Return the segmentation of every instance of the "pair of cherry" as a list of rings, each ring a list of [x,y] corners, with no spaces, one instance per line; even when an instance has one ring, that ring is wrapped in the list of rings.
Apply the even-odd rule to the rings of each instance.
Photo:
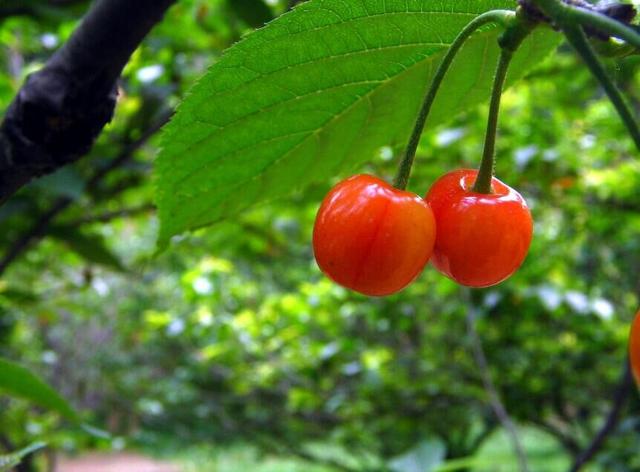
[[[526,203],[520,194],[497,179],[492,178],[491,193],[483,194],[472,190],[478,171],[462,169],[445,174],[434,183],[424,199],[412,193],[398,189],[375,177],[368,175],[356,175],[337,184],[326,196],[317,214],[313,235],[313,245],[316,261],[323,272],[340,285],[370,296],[384,296],[400,291],[417,277],[430,259],[439,271],[462,285],[474,287],[487,287],[503,281],[515,272],[524,260],[532,238],[533,226],[531,215]]]

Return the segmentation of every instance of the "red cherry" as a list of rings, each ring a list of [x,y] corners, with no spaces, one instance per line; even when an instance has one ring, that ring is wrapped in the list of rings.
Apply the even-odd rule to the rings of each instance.
[[[432,211],[424,200],[415,194],[397,189],[379,179],[369,175],[356,175],[337,184],[325,197],[317,214],[313,234],[313,247],[316,260],[321,270],[337,283],[366,295],[381,296],[397,292],[413,281],[422,270],[431,256],[435,239],[435,223]]]
[[[637,384],[640,386],[640,311],[638,311],[632,324],[629,339],[629,358],[632,371]]]
[[[472,190],[478,172],[474,170],[462,169],[448,173],[436,181],[425,198],[433,210],[437,226],[437,234],[432,262],[439,271],[462,285],[473,287],[487,287],[497,284],[512,275],[519,267],[525,258],[532,238],[533,226],[532,218],[526,203],[520,194],[494,177],[491,184],[492,190],[491,194],[481,194]]]

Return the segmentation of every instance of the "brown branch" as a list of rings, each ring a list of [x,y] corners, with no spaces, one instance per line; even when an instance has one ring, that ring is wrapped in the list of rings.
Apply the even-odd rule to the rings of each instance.
[[[56,217],[73,203],[73,199],[69,197],[59,197],[45,212],[41,214],[37,220],[31,227],[15,240],[5,253],[4,257],[0,261],[0,276],[4,273],[11,264],[34,243],[44,237],[51,224]],[[106,166],[96,171],[89,179],[86,185],[88,189],[94,188],[111,172],[120,167],[132,158],[134,153],[150,139],[168,120],[170,114],[166,114],[150,127],[136,140],[124,146],[120,153]]]
[[[496,387],[491,377],[487,360],[482,345],[480,338],[475,327],[475,314],[473,306],[469,306],[467,317],[467,332],[472,345],[473,354],[485,389],[489,397],[491,406],[496,416],[510,438],[519,463],[520,471],[525,472],[529,471],[527,461],[526,454],[519,438],[517,430],[501,400]]]
[[[629,362],[625,358],[625,365],[623,373],[619,382],[614,392],[610,410],[602,426],[585,450],[578,456],[569,472],[577,472],[593,458],[597,454],[604,444],[609,436],[615,429],[619,421],[621,411],[628,399],[629,395],[632,391],[633,382]]]
[[[7,111],[0,129],[0,205],[33,178],[52,172],[65,165],[77,160],[90,150],[95,139],[112,116],[116,100],[116,82],[130,56],[151,29],[176,0],[98,0],[67,43],[51,57],[43,69],[29,76]]]

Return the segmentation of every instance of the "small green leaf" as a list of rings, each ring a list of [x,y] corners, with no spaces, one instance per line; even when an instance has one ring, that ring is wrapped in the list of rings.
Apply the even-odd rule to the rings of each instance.
[[[45,442],[38,441],[16,452],[4,455],[0,455],[0,472],[9,472],[13,468],[20,464],[23,458],[32,453],[47,446]]]
[[[22,398],[40,406],[58,412],[64,417],[76,423],[80,424],[80,418],[77,412],[71,407],[67,401],[63,398],[52,388],[37,376],[21,365],[0,358],[0,391],[4,391],[12,396]]]
[[[126,271],[120,260],[108,249],[102,236],[94,233],[85,233],[72,226],[67,226],[59,225],[51,228],[47,234],[65,243],[69,248],[88,261],[108,267],[120,271]]]
[[[310,0],[253,33],[227,51],[192,90],[162,134],[162,149],[156,163],[156,197],[160,219],[159,248],[165,247],[171,236],[214,223],[257,203],[284,196],[315,181],[327,179],[372,157],[381,146],[405,144],[425,91],[442,56],[462,28],[477,15],[490,9],[516,9],[516,0],[427,0],[403,1],[354,0]],[[497,40],[500,30],[489,26],[468,41],[455,60],[432,109],[427,129],[488,99],[499,50]],[[539,27],[514,56],[508,81],[512,82],[538,63],[560,42],[557,34]]]
[[[422,441],[413,449],[389,462],[390,469],[395,472],[430,472],[436,470],[444,461],[446,454],[446,445],[439,439],[436,438]]]

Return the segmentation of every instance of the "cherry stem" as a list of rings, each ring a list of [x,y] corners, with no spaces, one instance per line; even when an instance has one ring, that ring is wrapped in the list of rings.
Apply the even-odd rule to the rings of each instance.
[[[563,30],[569,42],[582,58],[590,70],[592,74],[600,83],[614,106],[632,138],[637,148],[640,150],[640,129],[638,124],[628,103],[625,99],[622,93],[611,78],[591,47],[583,31],[582,27],[569,23],[562,26]]]
[[[640,49],[640,34],[631,27],[626,24],[611,18],[601,13],[578,6],[565,3],[560,0],[536,0],[535,3],[544,13],[556,22],[578,24],[582,26],[587,26],[601,32],[623,40],[639,49]]]
[[[526,37],[534,28],[536,24],[523,17],[522,13],[519,11],[514,20],[499,39],[501,51],[494,79],[487,124],[483,153],[478,175],[472,189],[473,192],[487,194],[491,193],[491,182],[493,177],[495,158],[495,145],[501,98],[509,66],[514,53]]]
[[[510,19],[514,18],[515,12],[508,10],[492,10],[481,14],[467,24],[454,40],[438,67],[422,104],[402,160],[399,166],[394,183],[395,187],[402,190],[406,189],[418,145],[427,119],[441,84],[456,55],[466,40],[478,29],[488,24],[496,24],[506,26]]]
[[[487,194],[491,193],[491,183],[494,171],[495,151],[495,144],[497,132],[497,127],[501,98],[502,93],[508,69],[513,53],[509,50],[503,49],[500,56],[494,80],[489,112],[482,159],[477,177],[472,189],[473,192]]]

